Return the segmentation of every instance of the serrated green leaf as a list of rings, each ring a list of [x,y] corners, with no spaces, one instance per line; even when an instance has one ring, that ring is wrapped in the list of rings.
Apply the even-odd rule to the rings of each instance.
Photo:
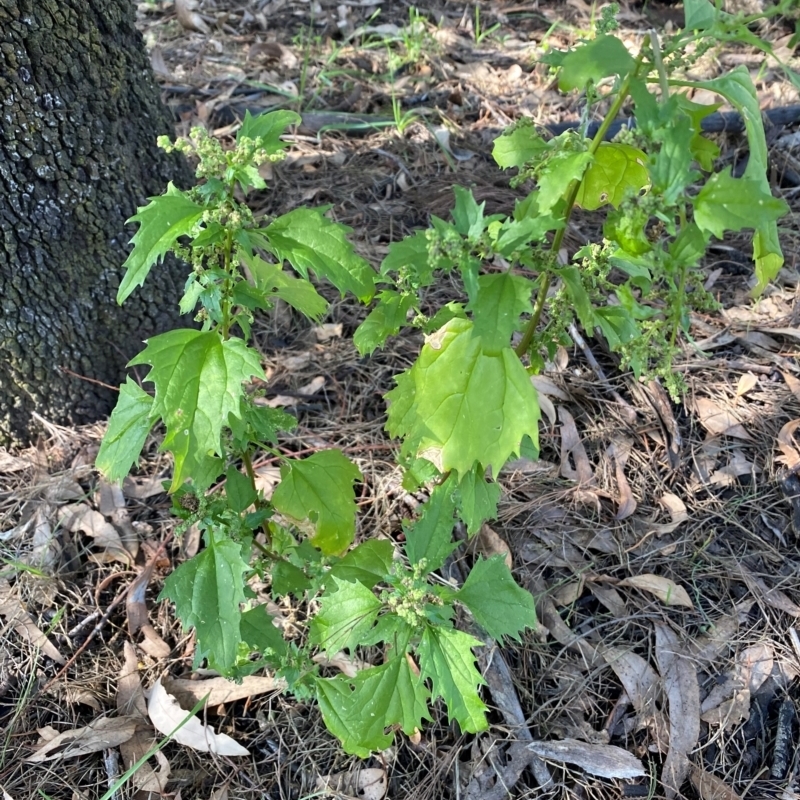
[[[273,154],[287,147],[288,143],[281,141],[280,137],[284,134],[287,128],[293,125],[299,125],[302,121],[300,115],[295,112],[287,110],[279,110],[252,116],[248,110],[237,134],[237,141],[247,138],[260,140],[260,144],[268,153]]]
[[[409,735],[421,727],[423,720],[430,720],[427,704],[429,694],[421,678],[413,673],[403,653],[383,665],[363,670],[352,680],[340,676],[330,679],[317,679],[318,699],[326,726],[341,742],[346,752],[366,759],[372,752],[384,750],[392,743],[393,735],[385,732],[387,727],[396,726]]]
[[[689,223],[683,226],[678,235],[669,247],[669,252],[677,265],[682,266],[695,266],[705,254],[709,236],[703,233],[695,223]]]
[[[117,301],[120,306],[134,290],[143,284],[152,266],[167,253],[179,237],[188,235],[201,218],[205,209],[192,201],[170,182],[165,193],[160,196],[150,198],[148,205],[138,208],[137,213],[126,222],[138,222],[140,226],[130,242],[135,246],[123,265],[126,271],[118,289]]]
[[[231,465],[226,472],[226,478],[225,489],[228,502],[231,508],[239,514],[245,510],[257,500],[257,493],[250,478],[240,472],[235,466]]]
[[[615,350],[639,337],[641,332],[635,321],[627,309],[620,306],[608,306],[595,309],[595,323],[602,331],[611,348]]]
[[[548,215],[538,215],[536,216],[527,216],[519,219],[513,218],[507,218],[497,231],[497,237],[494,243],[494,247],[499,254],[509,257],[517,250],[532,241],[542,241],[548,232],[554,231],[563,226],[563,222]]]
[[[532,312],[531,298],[534,288],[533,282],[523,276],[505,272],[481,275],[477,279],[478,291],[467,306],[467,311],[472,313],[475,334],[481,337],[485,352],[499,352],[505,347],[509,346],[511,335],[521,327],[520,315]]]
[[[152,414],[163,419],[167,432],[161,448],[173,452],[175,463],[171,492],[175,490],[188,478],[193,478],[198,486],[198,471],[210,467],[209,458],[221,452],[220,432],[230,414],[239,415],[244,382],[255,376],[264,377],[258,353],[239,339],[223,340],[217,332],[177,329],[147,340],[147,347],[131,361],[129,365],[148,364],[151,368],[146,379],[156,385]]]
[[[243,260],[252,275],[257,289],[268,296],[280,298],[311,320],[317,321],[324,315],[328,307],[327,302],[307,279],[299,279],[285,272],[280,264],[269,263],[243,249],[238,252],[239,257]]]
[[[416,298],[408,294],[400,294],[391,290],[383,290],[378,296],[378,303],[356,330],[353,336],[353,342],[361,355],[369,355],[378,347],[382,347],[387,338],[398,333],[401,327],[407,325],[407,313],[413,306]]]
[[[433,272],[437,265],[430,264],[429,251],[429,243],[427,231],[423,229],[399,241],[393,242],[389,245],[388,252],[381,264],[380,275],[386,275],[393,273],[410,273],[414,278],[415,286],[422,287],[430,285],[433,281]]]
[[[489,220],[484,217],[485,201],[479,204],[475,200],[471,190],[454,184],[455,204],[452,213],[453,219],[457,232],[471,240],[477,240],[483,232]]]
[[[635,61],[619,38],[608,35],[600,35],[593,40],[574,48],[563,57],[559,74],[559,89],[563,92],[568,92],[574,89],[583,89],[589,81],[596,83],[606,77],[613,75],[625,76],[635,68]]]
[[[594,159],[586,170],[576,198],[577,205],[588,210],[595,210],[608,203],[617,207],[628,194],[636,195],[649,184],[650,180],[647,166],[647,155],[639,149],[622,143],[610,143],[602,142],[595,154]]]
[[[306,591],[311,588],[311,583],[302,570],[293,564],[287,561],[278,561],[275,565],[271,573],[272,581],[272,590],[273,596],[278,597],[284,596],[288,594],[293,594],[299,597]]]
[[[462,478],[458,486],[458,503],[459,515],[467,527],[467,531],[470,536],[475,535],[484,521],[497,517],[497,507],[501,493],[501,489],[498,483],[486,480],[484,468],[478,464]]]
[[[251,440],[276,445],[278,432],[291,430],[297,426],[297,419],[281,409],[260,405],[255,405],[251,396],[245,394],[241,399],[238,415],[229,415],[227,422],[239,450],[244,449]]]
[[[578,152],[567,152],[555,153],[541,168],[538,178],[539,191],[537,197],[539,212],[546,215],[564,196],[571,181],[581,179],[592,161],[592,156],[588,151]]]
[[[617,244],[625,253],[635,256],[640,256],[652,250],[652,245],[646,234],[645,229],[649,219],[649,213],[639,206],[633,208],[615,209],[608,213],[603,229],[604,237]]]
[[[108,427],[96,458],[96,468],[111,482],[117,482],[127,476],[132,466],[137,463],[142,449],[153,424],[152,412],[153,398],[145,392],[129,377],[121,387],[118,401],[110,417]]]
[[[196,628],[199,656],[208,658],[210,667],[225,674],[236,664],[240,642],[240,605],[245,599],[243,575],[250,567],[242,558],[242,546],[228,538],[224,533],[208,530],[206,537],[206,547],[192,559],[180,565],[165,581],[159,600],[169,599],[174,602],[184,631]]]
[[[428,459],[443,473],[455,470],[460,476],[470,471],[476,462],[488,466],[495,475],[513,453],[518,453],[521,440],[526,433],[537,443],[539,411],[536,393],[523,366],[511,348],[504,348],[500,352],[486,353],[481,337],[475,334],[470,321],[455,318],[427,339],[413,368],[396,377],[397,387],[386,395],[390,402],[386,429],[393,435],[406,437],[413,455]]]
[[[371,589],[389,574],[392,566],[394,550],[392,543],[387,540],[379,540],[371,539],[359,545],[352,550],[330,569],[330,575],[342,581],[358,582]]]
[[[494,140],[492,155],[496,163],[502,168],[521,167],[535,159],[548,149],[548,145],[531,124],[523,124],[517,123],[514,128],[504,133]]]
[[[310,643],[318,646],[329,654],[334,654],[345,648],[352,650],[367,636],[375,624],[381,604],[369,588],[360,583],[351,583],[333,578],[331,582],[336,587],[335,591],[327,592],[320,601],[320,609],[311,621],[309,637]]]
[[[749,148],[749,158],[743,177],[758,182],[761,196],[772,195],[768,179],[768,150],[758,96],[748,69],[742,65],[720,77],[706,81],[699,81],[696,85],[719,94],[729,101],[741,115],[745,124]],[[759,294],[779,271],[784,261],[779,241],[776,221],[768,221],[757,227],[753,243],[753,251],[758,282],[754,292]]]
[[[496,556],[488,560],[478,558],[462,588],[456,594],[454,598],[469,608],[478,624],[494,639],[500,641],[505,635],[520,642],[520,633],[526,628],[533,628],[537,625],[534,600],[531,594],[516,583],[502,556]]]
[[[310,540],[326,554],[339,554],[354,541],[356,508],[353,482],[361,478],[361,474],[357,467],[338,450],[332,449],[319,452],[303,460],[293,460],[281,466],[281,481],[275,489],[272,498],[273,506],[284,515],[299,521],[309,519],[315,526],[315,534]]]
[[[373,297],[375,290],[374,281],[375,273],[367,261],[357,255],[346,236],[352,229],[329,219],[322,214],[325,209],[299,207],[277,218],[262,231],[267,237],[275,254],[281,259],[287,261],[306,279],[309,269],[330,281],[342,294],[349,291],[364,303]]]
[[[457,545],[452,539],[452,534],[455,523],[454,515],[456,506],[453,481],[449,479],[443,483],[435,487],[426,503],[422,506],[419,518],[405,529],[405,550],[411,564],[416,564],[424,559],[429,572],[438,569]]]
[[[432,689],[431,696],[432,700],[442,697],[447,706],[449,717],[457,721],[463,732],[475,733],[488,727],[485,715],[487,708],[480,698],[477,688],[485,682],[475,667],[475,658],[471,648],[481,646],[481,641],[458,630],[434,627],[425,628],[418,650],[422,678],[431,680]]]
[[[587,291],[584,286],[580,270],[574,266],[553,269],[554,274],[561,278],[571,301],[572,308],[585,331],[591,333],[596,323],[595,310]]]
[[[685,27],[688,30],[704,30],[712,26],[716,19],[716,8],[710,0],[685,0],[684,5]]]
[[[661,147],[656,155],[651,168],[654,190],[663,196],[667,205],[673,205],[678,198],[700,175],[690,168],[693,157],[691,144],[695,134],[688,116],[678,113],[673,118],[670,125],[659,130],[658,137],[661,143]]]
[[[694,219],[699,228],[709,232],[721,239],[726,231],[739,231],[743,229],[760,229],[789,212],[789,207],[782,199],[773,197],[771,192],[764,190],[761,181],[748,178],[732,178],[730,166],[710,177],[694,200]]]
[[[240,632],[242,641],[260,652],[271,651],[278,656],[285,656],[288,652],[288,646],[280,631],[273,623],[273,619],[267,611],[266,605],[260,605],[242,614],[240,622]]]

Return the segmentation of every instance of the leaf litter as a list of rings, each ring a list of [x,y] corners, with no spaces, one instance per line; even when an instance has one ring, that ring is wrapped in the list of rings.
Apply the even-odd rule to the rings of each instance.
[[[574,730],[605,736],[658,775],[658,755],[671,747],[672,699],[661,662],[658,625],[680,625],[680,645],[694,665],[704,704],[713,675],[743,679],[743,668],[762,675],[752,654],[760,642],[773,643],[773,680],[791,674],[780,654],[800,601],[791,577],[797,569],[789,503],[775,487],[774,458],[798,465],[794,429],[779,432],[800,415],[797,370],[791,354],[797,331],[792,290],[781,291],[750,308],[742,278],[724,268],[715,281],[722,300],[760,339],[739,331],[700,364],[687,353],[689,385],[706,416],[661,398],[657,412],[636,400],[636,389],[610,371],[614,389],[634,403],[639,419],[653,422],[653,430],[623,428],[633,441],[622,474],[637,505],[631,516],[612,446],[620,430],[618,418],[581,354],[562,348],[548,377],[559,392],[541,390],[553,403],[552,434],[543,429],[542,456],[558,469],[566,462],[567,481],[541,468],[506,472],[499,522],[492,525],[522,574],[538,582],[537,597],[553,591],[562,606],[540,600],[548,631],[516,648],[511,680],[523,702],[526,722],[544,744],[565,741],[552,723],[572,717]],[[471,184],[490,211],[510,208],[516,195],[482,172],[474,157],[449,173],[438,143],[420,127],[403,141],[381,134],[355,142],[344,133],[319,134],[328,156],[317,157],[318,144],[296,143],[309,159],[279,168],[287,193],[262,200],[276,211],[285,198],[325,195],[340,220],[355,227],[365,254],[380,253],[390,236],[425,222],[427,213],[448,216],[454,182]],[[272,1],[243,9],[203,3],[158,4],[147,14],[171,82],[164,90],[173,109],[185,102],[173,87],[200,93],[179,114],[205,114],[211,128],[236,105],[232,91],[245,75],[267,87],[295,82],[301,64],[323,67],[291,41],[304,30],[312,4]],[[380,394],[414,347],[401,341],[366,365],[355,360],[346,335],[319,342],[314,331],[277,316],[259,323],[268,369],[297,371],[285,385],[314,391],[285,395],[299,412],[324,398],[332,413],[303,421],[290,449],[313,448],[319,439],[354,449],[367,480],[383,486]],[[14,494],[0,519],[0,538],[15,561],[62,573],[90,598],[98,587],[101,611],[110,603],[104,579],[127,566],[125,560],[101,563],[108,551],[86,532],[59,529],[55,508],[83,502],[121,532],[115,520],[95,505],[85,471],[70,473],[70,464],[98,436],[52,426],[40,454],[2,457],[4,490]],[[310,794],[321,777],[359,773],[356,764],[340,765],[338,752],[315,718],[267,690],[216,704],[222,720],[235,719],[247,746],[257,737],[269,755],[257,774],[266,792],[284,752],[292,753],[292,782]],[[520,107],[535,95],[537,112],[544,121],[581,114],[548,89],[543,75],[528,71],[527,17],[510,13],[512,41],[500,56],[489,43],[476,48],[460,18],[445,21],[440,40],[458,47],[459,76],[446,85],[451,116],[501,107],[475,86],[479,76],[504,72],[491,61],[510,58],[523,66],[516,93],[497,84]],[[403,740],[378,768],[391,783],[392,796],[449,797],[456,775],[492,763],[492,752],[510,746],[501,727],[473,758],[456,731],[435,725],[413,742]],[[19,676],[31,675],[37,636],[45,636],[53,649],[37,656],[49,674],[81,645],[68,632],[97,609],[68,590],[46,588],[33,574],[6,578],[38,634],[25,635],[7,625],[3,647],[14,655]],[[168,669],[171,678],[201,685],[214,676],[190,676],[192,643],[181,638],[154,599],[163,576],[158,571],[131,600],[141,617],[137,643],[123,646],[128,677]],[[718,725],[703,722],[689,751],[690,769],[681,791],[708,800],[733,800],[757,773],[758,763],[735,774],[726,766],[736,754],[721,742],[716,755],[706,759]],[[151,758],[149,782],[133,786],[157,793],[171,791],[192,772],[215,784],[215,797],[235,776],[182,747]],[[170,475],[154,446],[125,492],[131,518],[165,530],[163,480]],[[41,716],[80,732],[94,722],[72,705],[55,713],[28,702],[15,722],[13,742],[24,742],[30,755]],[[97,640],[95,648],[80,654],[69,676],[93,676],[101,706],[112,673],[103,672],[120,659],[120,643]],[[620,796],[606,780],[573,762],[569,772],[553,765],[564,798],[583,792],[602,798]],[[390,530],[399,526],[401,495],[365,492],[363,527]],[[451,151],[485,152],[488,132],[466,119],[459,134],[450,132]],[[352,6],[343,18],[323,4],[316,13],[335,27],[344,20],[350,36],[375,6]],[[209,26],[209,32],[169,30],[162,21],[181,7]],[[363,111],[377,92],[368,52],[362,93],[352,110]],[[329,323],[353,330],[356,312],[334,298]],[[141,738],[133,752],[143,755],[155,739],[146,719],[120,750]],[[663,595],[619,582],[635,576],[655,576],[665,581]],[[561,450],[562,406],[571,419],[580,449]],[[588,12],[540,2],[540,11],[551,21]],[[674,587],[690,587],[697,607],[669,604]],[[526,772],[508,789],[515,797],[538,791]],[[380,2],[382,17],[403,32],[409,20]],[[33,795],[17,773],[6,787],[14,798]],[[269,46],[243,65],[236,52],[260,41]],[[759,518],[764,509],[786,540],[782,545]],[[433,81],[443,82],[438,61],[448,66],[448,51],[433,57]],[[398,163],[375,152],[383,148],[407,168],[410,179],[401,183]],[[704,460],[705,479],[698,484],[684,477]],[[30,497],[31,475],[41,487],[42,504]],[[141,700],[129,700],[125,714],[139,718]],[[67,609],[68,620],[49,625],[58,607]],[[74,770],[93,754],[59,762]],[[364,54],[337,55],[348,69]],[[36,561],[25,537],[38,530]],[[148,624],[161,646],[148,652]],[[575,489],[580,465],[589,486]],[[439,159],[441,168],[433,177],[424,168]],[[236,795],[252,796],[245,780]],[[71,773],[76,786],[85,778],[83,771]],[[465,60],[487,69],[461,69]],[[324,96],[330,106],[347,96]],[[86,560],[87,544],[100,559]]]

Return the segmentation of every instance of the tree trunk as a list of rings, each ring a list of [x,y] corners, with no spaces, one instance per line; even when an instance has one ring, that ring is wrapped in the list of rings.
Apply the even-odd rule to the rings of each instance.
[[[123,224],[149,196],[161,194],[170,178],[184,186],[189,178],[185,164],[157,150],[156,137],[173,129],[161,102],[139,32],[135,29],[133,0],[0,0],[0,444],[25,444],[37,432],[35,412],[46,420],[67,425],[96,421],[107,415],[115,402],[115,392],[89,380],[116,386],[122,379],[126,362],[141,349],[141,340],[175,326],[183,272],[172,260],[153,270],[147,283],[120,308],[114,301],[133,230]]]

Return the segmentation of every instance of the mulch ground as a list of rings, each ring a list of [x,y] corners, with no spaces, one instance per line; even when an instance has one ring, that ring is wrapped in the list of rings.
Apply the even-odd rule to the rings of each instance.
[[[561,350],[537,386],[544,399],[540,462],[516,461],[500,476],[504,491],[498,519],[480,540],[484,550],[509,553],[517,580],[536,595],[541,626],[517,643],[482,654],[492,725],[487,733],[467,737],[436,707],[435,720],[414,742],[399,734],[392,748],[365,763],[346,756],[325,729],[316,708],[283,696],[267,683],[209,706],[205,720],[249,749],[250,759],[209,756],[171,741],[148,765],[148,783],[134,779],[114,797],[303,798],[330,795],[376,798],[600,798],[665,796],[658,780],[670,747],[697,726],[685,796],[705,800],[799,796],[795,703],[800,699],[800,483],[791,470],[800,460],[793,434],[800,422],[799,305],[800,142],[790,127],[770,130],[774,192],[789,201],[793,213],[781,223],[786,267],[757,303],[750,298],[751,272],[743,239],[714,245],[703,269],[725,310],[717,316],[692,318],[692,343],[678,365],[688,385],[682,404],[672,403],[658,384],[641,384],[620,371],[600,341]],[[558,94],[546,67],[536,62],[545,47],[566,47],[589,29],[592,10],[585,2],[426,3],[308,0],[177,0],[138,4],[140,28],[179,134],[199,123],[228,138],[244,113],[290,106],[304,115],[288,159],[275,167],[274,191],[254,195],[255,210],[278,214],[303,204],[330,204],[332,218],[351,226],[357,251],[377,265],[392,242],[452,208],[452,185],[468,185],[490,213],[508,211],[518,195],[490,158],[492,139],[520,115],[544,125],[579,118],[578,102]],[[161,483],[171,468],[152,439],[138,473],[119,490],[100,481],[91,466],[105,425],[65,430],[42,421],[45,432],[34,449],[0,455],[0,782],[5,797],[99,798],[126,765],[113,740],[82,755],[61,747],[50,761],[26,762],[43,740],[91,726],[137,702],[136,684],[211,676],[192,672],[193,638],[182,633],[168,606],[155,601],[165,575],[199,546],[189,535],[178,540]],[[321,287],[333,304],[323,325],[313,327],[281,309],[259,320],[254,332],[269,376],[269,397],[282,397],[300,424],[280,445],[289,454],[339,446],[361,469],[359,537],[397,531],[421,499],[402,490],[392,442],[384,432],[384,394],[420,348],[415,336],[400,337],[369,358],[360,358],[349,340],[366,311]],[[733,48],[703,63],[708,78],[740,63],[751,67],[764,108],[799,104],[798,92],[755,52]],[[625,36],[635,45],[649,28],[681,23],[680,5],[630,2],[620,16]],[[611,744],[640,758],[650,778],[603,778],[590,745]],[[580,214],[566,241],[570,253],[601,232],[597,218]],[[786,51],[793,24],[778,19],[759,33]],[[735,162],[747,144],[734,134],[719,135],[724,158]],[[527,743],[564,743],[569,759],[540,745],[534,758]],[[266,458],[256,464],[266,485],[274,479],[276,464]],[[453,299],[453,287],[439,286],[430,302]]]

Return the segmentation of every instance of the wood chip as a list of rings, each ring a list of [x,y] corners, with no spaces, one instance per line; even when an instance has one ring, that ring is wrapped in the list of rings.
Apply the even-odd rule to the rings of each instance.
[[[560,741],[533,741],[528,744],[528,748],[541,758],[575,764],[591,775],[608,778],[628,779],[647,775],[640,760],[627,750],[607,744],[591,744],[573,739],[565,739]]]

